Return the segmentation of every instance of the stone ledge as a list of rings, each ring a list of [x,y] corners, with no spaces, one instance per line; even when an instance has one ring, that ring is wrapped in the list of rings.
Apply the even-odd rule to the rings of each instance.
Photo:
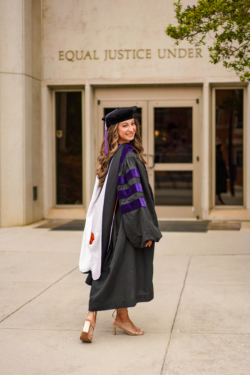
[[[236,220],[250,221],[250,214],[249,210],[245,209],[230,209],[232,208],[218,209],[215,208],[211,210],[208,217],[209,220],[217,220],[215,221],[222,220]]]
[[[82,208],[52,208],[46,216],[45,219],[85,219],[86,217],[86,209]]]

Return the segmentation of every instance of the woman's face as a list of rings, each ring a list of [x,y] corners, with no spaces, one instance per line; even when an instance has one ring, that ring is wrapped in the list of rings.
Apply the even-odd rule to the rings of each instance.
[[[131,120],[126,120],[118,124],[118,132],[119,138],[118,143],[127,143],[133,140],[136,132],[136,124],[134,119],[129,119]]]

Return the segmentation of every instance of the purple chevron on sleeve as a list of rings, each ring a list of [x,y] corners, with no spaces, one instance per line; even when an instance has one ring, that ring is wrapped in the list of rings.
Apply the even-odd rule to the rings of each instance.
[[[126,143],[123,147],[121,156],[120,160],[119,169],[120,172],[121,167],[126,156],[129,151],[134,152],[133,148],[130,143]]]
[[[138,169],[136,168],[130,170],[124,175],[118,176],[117,181],[117,185],[122,185],[127,183],[131,178],[138,177],[140,178],[140,174]]]
[[[128,213],[142,207],[146,207],[146,203],[144,198],[139,198],[131,202],[120,206],[121,213],[124,214]]]
[[[118,190],[117,193],[118,199],[122,199],[129,198],[129,197],[137,192],[143,192],[142,186],[141,183],[136,183],[132,185],[127,189],[122,190]]]

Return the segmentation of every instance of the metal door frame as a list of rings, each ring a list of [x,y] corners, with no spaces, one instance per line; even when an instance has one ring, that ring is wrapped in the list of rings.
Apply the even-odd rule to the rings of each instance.
[[[82,89],[76,89],[66,88],[64,89],[56,89],[52,91],[52,125],[51,129],[52,133],[52,157],[53,155],[52,164],[53,188],[53,201],[52,208],[64,208],[66,209],[71,208],[85,208],[85,186],[86,182],[85,173],[85,155],[83,146],[85,141],[85,130],[84,119],[85,109],[84,105],[85,101],[84,90]],[[67,204],[69,205],[57,204],[56,202],[57,198],[56,196],[57,192],[56,177],[56,106],[56,92],[81,92],[81,104],[82,104],[81,108],[82,114],[81,112],[82,124],[82,205]]]
[[[246,131],[247,125],[247,91],[245,87],[239,86],[217,86],[212,88],[212,139],[211,143],[212,149],[212,179],[211,183],[212,191],[212,200],[211,205],[213,209],[218,210],[224,209],[222,210],[232,209],[234,210],[246,208],[247,190],[246,176],[247,174],[247,155],[246,157],[247,143]],[[216,110],[216,90],[239,90],[241,89],[243,90],[243,205],[216,205],[216,179],[215,175],[216,171]]]
[[[201,217],[201,191],[200,170],[201,160],[199,141],[200,141],[199,110],[199,100],[192,98],[193,99],[167,100],[102,100],[98,101],[97,110],[97,120],[96,148],[95,152],[97,161],[100,149],[100,148],[104,133],[104,124],[101,119],[104,113],[104,108],[112,107],[111,108],[137,105],[135,106],[142,108],[142,143],[144,147],[144,156],[147,162],[147,167],[150,183],[154,193],[154,171],[181,170],[193,171],[193,206],[156,206],[156,212],[159,219],[196,219]],[[154,107],[192,107],[192,112],[193,132],[192,130],[193,159],[192,163],[168,163],[157,164],[152,168],[154,149]]]
[[[201,202],[200,191],[200,161],[199,138],[199,110],[198,101],[195,99],[189,99],[185,100],[182,99],[178,100],[157,100],[148,102],[148,117],[149,121],[148,132],[148,137],[149,143],[148,147],[149,153],[149,180],[154,193],[154,171],[193,171],[193,206],[155,206],[157,215],[159,219],[180,218],[189,218],[191,219],[200,218],[201,214],[201,207],[200,200]],[[154,164],[154,108],[156,108],[167,107],[171,108],[176,107],[192,107],[192,163],[160,163]]]

